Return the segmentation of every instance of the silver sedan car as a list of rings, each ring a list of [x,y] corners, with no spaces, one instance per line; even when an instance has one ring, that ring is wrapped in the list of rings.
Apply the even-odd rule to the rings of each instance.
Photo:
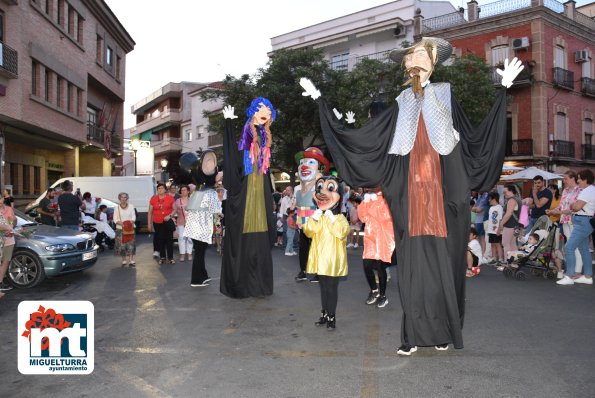
[[[18,210],[14,210],[17,217],[17,230],[21,231],[21,237],[17,236],[12,259],[9,265],[7,275],[11,284],[18,288],[28,288],[36,286],[44,280],[46,276],[51,277],[73,272],[81,271],[94,265],[97,260],[98,247],[90,234],[78,232],[68,229],[39,224],[33,219]]]

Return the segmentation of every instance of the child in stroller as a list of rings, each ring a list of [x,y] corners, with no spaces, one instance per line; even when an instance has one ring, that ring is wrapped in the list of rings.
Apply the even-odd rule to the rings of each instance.
[[[552,223],[548,216],[542,216],[537,220],[528,236],[528,240],[534,241],[536,234],[538,238],[538,243],[529,254],[519,257],[513,257],[503,269],[505,277],[514,277],[519,280],[525,280],[527,275],[526,269],[532,274],[538,276],[542,276],[547,279],[554,280],[556,277],[555,267],[550,266],[552,259],[552,254],[555,248],[556,240],[557,225]]]
[[[83,231],[94,234],[96,244],[98,245],[100,251],[104,251],[106,246],[111,250],[113,250],[114,246],[115,231],[109,225],[107,217],[107,205],[101,205],[97,210],[95,219],[86,215],[83,216]]]
[[[537,246],[541,239],[539,233],[533,233],[529,235],[529,236],[526,244],[520,247],[520,250],[512,251],[507,252],[507,257],[509,264],[520,258],[525,257],[531,254]]]

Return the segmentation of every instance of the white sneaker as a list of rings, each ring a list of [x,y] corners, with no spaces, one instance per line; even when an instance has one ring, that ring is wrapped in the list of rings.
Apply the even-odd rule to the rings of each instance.
[[[355,246],[351,243],[348,243],[347,246],[347,248],[351,248]]]
[[[591,285],[593,284],[593,280],[591,276],[591,278],[588,278],[584,275],[583,275],[576,279],[574,279],[574,283]]]
[[[158,251],[154,251],[153,253],[153,257],[158,258],[159,258],[160,255]]]
[[[557,274],[557,279],[562,279],[564,276],[564,272],[562,271],[558,271]]]
[[[293,256],[293,253],[289,252],[285,252],[285,255],[288,256]]]
[[[353,246],[353,248],[358,248],[359,246],[356,242]]]
[[[575,280],[565,275],[561,279],[556,282],[559,285],[573,285],[575,284]]]

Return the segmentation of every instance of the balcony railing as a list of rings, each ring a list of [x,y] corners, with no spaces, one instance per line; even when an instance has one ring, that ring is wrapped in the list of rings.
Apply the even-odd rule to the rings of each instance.
[[[386,51],[383,51],[356,57],[355,62],[356,65],[366,59],[375,60],[377,60],[383,62],[388,62],[389,60],[388,55],[389,57],[390,50]]]
[[[581,78],[581,92],[586,95],[591,96],[595,96],[595,79],[590,78],[586,77],[582,77],[584,78]]]
[[[0,74],[1,74],[9,78],[18,78],[18,52],[2,42],[0,42]]]
[[[447,28],[464,24],[468,22],[464,17],[462,13],[457,11],[455,12],[436,17],[423,20],[422,32],[424,33]]]
[[[595,161],[595,145],[589,144],[583,144],[582,147],[582,159],[584,160]]]
[[[514,83],[512,87],[526,86],[532,84],[532,67],[527,64],[528,63],[523,63],[524,67],[523,69],[514,80]],[[491,67],[492,81],[496,86],[501,86],[502,76],[497,73],[498,66]],[[499,69],[503,69],[502,67]]]
[[[219,134],[214,134],[216,135],[209,135],[208,138],[208,146],[209,148],[221,146],[223,145],[223,136]]]
[[[561,157],[566,158],[575,158],[575,147],[574,142],[570,141],[555,140],[552,142],[553,150],[551,156],[559,158]]]
[[[506,145],[506,149],[505,156],[532,156],[533,152],[532,139],[521,139],[517,140],[507,141]]]
[[[574,91],[574,73],[571,71],[557,67],[553,68],[553,84],[560,87],[569,89]]]
[[[87,124],[87,139],[92,141],[102,146],[106,145],[105,144],[105,134],[111,134],[110,148],[112,152],[121,152],[123,145],[121,136],[117,134],[112,134],[108,131],[101,127],[93,123],[89,122]]]
[[[485,18],[507,13],[520,9],[531,7],[531,0],[504,0],[500,1],[494,2],[487,4],[481,6],[479,14],[479,18]]]
[[[182,122],[182,109],[169,109],[162,112],[152,115],[145,120],[139,123],[131,129],[131,134],[137,134],[151,130],[161,129],[173,124],[178,125]]]

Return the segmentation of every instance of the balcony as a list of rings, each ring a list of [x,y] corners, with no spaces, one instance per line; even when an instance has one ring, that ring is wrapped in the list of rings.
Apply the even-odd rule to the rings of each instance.
[[[0,42],[0,75],[12,79],[18,78],[18,52],[2,42]]]
[[[595,145],[589,144],[583,144],[582,147],[582,160],[589,161],[595,161]]]
[[[553,150],[551,156],[555,158],[575,158],[575,147],[574,142],[570,141],[554,140],[552,142]]]
[[[584,78],[581,78],[581,92],[585,95],[595,97],[595,79],[590,78],[586,77],[582,77]]]
[[[87,139],[92,142],[98,146],[105,147],[105,134],[111,134],[111,138],[110,147],[112,152],[121,152],[123,148],[122,137],[117,134],[112,134],[108,131],[101,127],[93,123],[89,122],[87,124]]]
[[[156,114],[154,112],[151,117],[139,123],[131,129],[131,134],[139,134],[148,131],[158,131],[168,127],[175,124],[178,125],[182,122],[182,113],[181,109],[168,109]]]
[[[532,72],[533,66],[529,65],[525,62],[523,62],[524,68],[514,80],[513,83],[514,83],[512,87],[517,87],[532,86],[533,76]],[[491,68],[492,81],[495,86],[501,86],[502,76],[497,73],[497,68],[503,69],[503,66],[495,66]]]
[[[570,90],[574,90],[574,73],[571,71],[556,67],[553,70],[553,84],[558,87],[565,88]]]
[[[209,148],[218,147],[223,145],[223,136],[220,134],[215,134],[213,135],[209,135],[208,138],[208,146]]]
[[[181,138],[170,137],[166,137],[159,141],[152,141],[151,144],[154,150],[155,155],[160,155],[165,154],[171,152],[180,152],[183,146]]]
[[[389,57],[390,50],[386,51],[383,51],[356,57],[355,59],[355,63],[356,65],[366,59],[375,60],[383,62],[388,62],[389,60],[388,55]]]
[[[505,156],[509,157],[514,156],[532,156],[533,154],[532,139],[520,139],[518,140],[507,141],[506,146]]]

